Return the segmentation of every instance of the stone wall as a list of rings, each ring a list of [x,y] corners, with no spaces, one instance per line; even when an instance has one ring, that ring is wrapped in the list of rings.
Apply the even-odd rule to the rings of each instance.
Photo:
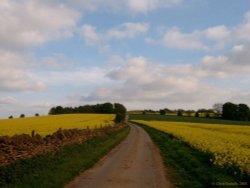
[[[49,135],[42,137],[34,131],[32,131],[31,135],[26,134],[16,135],[11,137],[5,136],[0,137],[0,166],[4,166],[12,163],[16,161],[16,160],[30,158],[36,155],[38,155],[57,151],[61,148],[66,145],[72,144],[81,143],[94,137],[104,135],[110,132],[116,131],[124,127],[124,124],[118,124],[118,125],[106,127],[98,129],[93,130],[89,129],[72,129],[64,130],[60,129],[51,135]]]

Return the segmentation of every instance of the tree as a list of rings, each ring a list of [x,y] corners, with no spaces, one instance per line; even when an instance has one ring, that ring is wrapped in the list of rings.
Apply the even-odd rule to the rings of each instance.
[[[250,108],[245,104],[234,104],[230,102],[228,102],[223,105],[222,117],[225,119],[236,120],[246,121],[249,120],[250,116]]]
[[[249,114],[250,110],[248,106],[245,104],[239,104],[238,107],[238,119],[241,120],[245,121],[246,120],[247,122]]]
[[[36,117],[40,116],[39,113],[36,113],[35,115]]]
[[[223,108],[223,104],[221,103],[215,103],[213,106],[213,108],[214,112],[220,115],[222,114]]]
[[[125,106],[119,103],[115,103],[114,106],[114,113],[116,114],[115,121],[117,123],[124,121],[126,117],[126,114],[127,110]]]
[[[26,115],[22,114],[21,113],[20,118],[25,118],[25,116]]]
[[[12,114],[10,117],[9,115],[9,119],[13,119],[13,118]]]
[[[161,115],[166,115],[166,110],[162,109],[159,110],[161,111],[159,111]]]
[[[64,112],[64,111],[63,107],[59,106],[55,107],[54,107],[50,109],[49,113],[50,115],[63,114]]]
[[[101,105],[101,112],[106,114],[110,114],[114,112],[113,104],[109,103],[105,103]]]
[[[123,105],[119,103],[115,103],[114,106],[114,113],[121,113],[125,114],[127,111],[127,110],[124,105]]]
[[[184,110],[180,109],[177,111],[177,116],[183,116],[183,114]]]
[[[197,111],[196,110],[195,117],[199,117],[199,112]]]
[[[224,104],[223,103],[222,116],[224,119],[237,120],[238,118],[237,119],[238,113],[238,105],[234,104],[230,102],[228,102]]]
[[[115,123],[119,123],[125,120],[126,116],[126,114],[118,113],[117,112],[115,119]]]

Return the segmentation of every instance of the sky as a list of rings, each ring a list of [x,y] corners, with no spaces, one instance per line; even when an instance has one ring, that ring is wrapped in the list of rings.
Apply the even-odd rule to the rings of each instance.
[[[213,104],[228,102],[250,104],[250,0],[104,0],[10,0],[0,0],[0,118],[6,118],[11,115],[18,117],[22,112],[27,116],[32,116],[36,113],[46,115],[52,106],[75,106],[108,102],[118,102],[124,104],[129,110],[170,108],[171,109],[189,109],[212,108]]]

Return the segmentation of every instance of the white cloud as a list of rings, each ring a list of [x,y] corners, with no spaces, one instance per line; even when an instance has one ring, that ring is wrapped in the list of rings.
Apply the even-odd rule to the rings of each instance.
[[[0,50],[0,68],[1,66],[0,73],[0,92],[11,91],[22,91],[37,90],[41,90],[45,88],[46,86],[43,82],[39,81],[35,81],[30,78],[29,75],[29,70],[31,67],[27,64],[25,62],[30,60],[30,57],[21,54]]]
[[[203,68],[207,71],[212,75],[222,78],[226,79],[227,78],[231,78],[237,76],[246,76],[250,75],[250,65],[249,61],[250,57],[250,46],[239,45],[235,45],[230,52],[224,55],[218,56],[205,56],[203,59]]]
[[[81,34],[87,44],[92,46],[93,45],[97,44],[101,42],[101,38],[96,32],[96,28],[93,26],[89,25],[85,24],[87,25],[83,25],[81,29]]]
[[[98,47],[103,49],[107,49],[109,47],[104,43],[107,41],[116,39],[117,40],[126,38],[130,39],[147,32],[149,28],[149,24],[147,23],[141,22],[143,23],[137,22],[135,23],[127,22],[110,29],[102,33],[98,33],[96,30],[96,27],[86,24],[81,27],[81,29],[80,33],[84,40],[87,45],[94,46],[98,46]]]
[[[122,61],[122,64],[114,65],[114,67],[106,70],[106,77],[110,79],[108,86],[104,84],[96,88],[81,98],[85,103],[92,102],[108,101],[115,102],[120,101],[127,105],[130,108],[150,108],[148,107],[157,108],[168,106],[172,108],[185,107],[194,108],[209,107],[216,101],[221,101],[225,99],[225,95],[232,90],[223,88],[221,88],[209,83],[207,80],[208,74],[202,73],[201,67],[197,68],[191,65],[163,65],[152,62],[142,57],[130,57]],[[209,93],[210,97],[207,97],[207,93]]]
[[[159,8],[173,6],[182,4],[182,0],[104,0],[106,1],[100,0],[83,0],[85,1],[77,0],[65,0],[65,2],[72,6],[72,5],[78,8],[85,10],[92,11],[96,11],[100,9],[103,9],[107,11],[111,11],[118,12],[126,10],[124,11],[131,13],[142,13],[144,14],[148,12],[156,9]]]
[[[250,30],[250,11],[245,14],[245,19],[243,23],[239,26],[235,28],[234,29],[233,37],[237,40],[241,40],[243,41],[247,40],[249,43],[250,39],[250,34],[249,36]]]
[[[74,10],[67,7],[62,4],[49,3],[45,1],[38,1],[34,0],[20,1],[15,0],[11,1],[7,0],[1,0],[0,5],[0,47],[6,49],[6,48],[13,49],[17,48],[30,47],[42,44],[46,42],[72,36],[78,20],[80,16],[80,14]]]
[[[116,39],[129,38],[133,38],[138,35],[142,33],[143,33],[147,32],[149,28],[149,24],[142,22],[144,23],[125,23],[118,26],[109,30],[105,35],[105,38],[110,39]]]
[[[9,104],[7,105],[11,104],[14,105],[12,104],[17,104],[18,102],[16,98],[9,96],[1,98],[0,99],[0,104]]]
[[[229,38],[231,33],[230,31],[226,26],[222,25],[219,26],[211,27],[205,30],[204,32],[207,38],[213,40],[219,40],[228,39],[228,36]]]
[[[157,8],[167,7],[168,6],[181,4],[182,0],[129,0],[127,1],[128,5],[129,9],[130,9],[134,12],[146,13],[147,12],[153,10]]]
[[[230,45],[234,45],[238,43],[250,43],[250,11],[245,14],[245,18],[243,22],[237,26],[230,28],[224,25],[219,25],[210,27],[203,29],[198,30],[194,30],[188,33],[180,31],[180,29],[176,27],[173,27],[162,32],[161,28],[161,34],[160,39],[156,39],[146,38],[147,43],[157,43],[162,44],[170,48],[175,48],[185,50],[190,50],[194,49],[199,50],[215,50],[222,49]]]
[[[244,45],[235,45],[232,49],[233,52],[239,52],[243,50],[244,50]]]
[[[191,33],[183,33],[177,28],[173,28],[169,30],[167,30],[167,31],[163,37],[162,41],[165,46],[173,48],[186,49],[192,49],[207,50],[208,48],[207,46],[203,44],[201,39],[202,33],[199,31],[194,31]]]

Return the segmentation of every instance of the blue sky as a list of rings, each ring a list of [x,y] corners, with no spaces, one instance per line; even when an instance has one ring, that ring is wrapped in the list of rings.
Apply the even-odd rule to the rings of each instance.
[[[57,0],[53,1],[23,0],[1,0],[0,8],[0,117],[5,118],[11,115],[18,116],[21,112],[31,116],[36,113],[47,114],[49,108],[56,105],[73,106],[110,101],[124,103],[128,109],[157,109],[166,107],[174,109],[181,108],[188,109],[211,108],[214,103],[233,102],[250,104],[250,61],[250,1],[242,0],[108,0]]]

